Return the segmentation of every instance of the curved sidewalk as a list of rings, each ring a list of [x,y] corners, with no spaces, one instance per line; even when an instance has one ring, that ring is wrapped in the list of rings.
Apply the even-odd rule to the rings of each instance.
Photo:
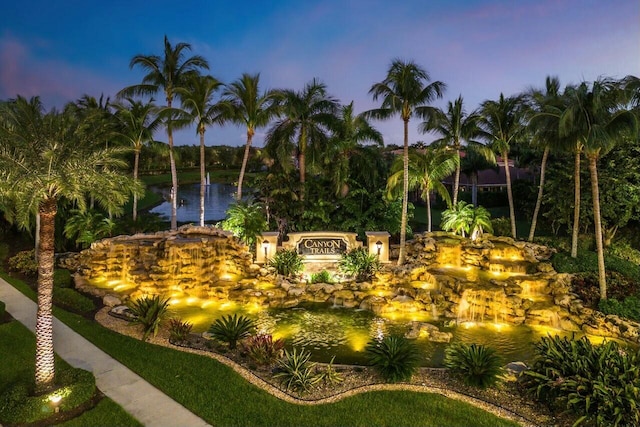
[[[155,427],[189,427],[210,426],[206,422],[144,380],[138,375],[108,355],[57,319],[54,319],[54,344],[56,353],[73,366],[93,372],[98,388],[107,396],[119,404],[129,413],[146,426]],[[35,330],[36,312],[36,304],[0,277],[0,300],[6,302],[6,310],[17,320],[33,331]]]

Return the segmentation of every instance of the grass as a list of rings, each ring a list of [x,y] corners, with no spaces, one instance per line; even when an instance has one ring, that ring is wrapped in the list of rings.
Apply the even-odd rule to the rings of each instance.
[[[34,376],[35,356],[35,337],[26,327],[16,321],[0,324],[0,353],[2,357],[0,365],[0,393],[4,392],[10,385],[20,381],[32,381]],[[125,411],[117,404],[105,396],[97,406],[78,417],[60,425],[69,426],[106,425],[129,426],[142,426],[139,422]],[[70,366],[63,360],[56,356],[56,366],[66,368]]]
[[[180,403],[213,425],[228,426],[244,425],[267,426],[326,426],[343,425],[364,426],[387,425],[456,426],[466,425],[483,426],[516,426],[517,424],[500,418],[467,404],[434,394],[399,391],[372,392],[353,396],[336,403],[316,406],[305,406],[286,403],[247,382],[231,369],[213,359],[147,343],[118,334],[80,316],[55,308],[54,314],[73,329]],[[32,299],[36,295],[25,283],[0,274],[4,278]]]

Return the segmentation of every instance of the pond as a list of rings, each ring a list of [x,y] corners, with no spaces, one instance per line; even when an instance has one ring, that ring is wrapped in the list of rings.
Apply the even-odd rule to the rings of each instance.
[[[237,188],[233,185],[218,183],[211,183],[205,187],[205,221],[210,222],[216,222],[225,219],[227,208],[235,201],[234,194]],[[178,194],[177,221],[183,223],[199,223],[200,210],[200,184],[190,184],[179,187]],[[168,221],[171,216],[171,203],[166,201],[150,210],[151,213],[156,213],[162,216]],[[170,189],[157,187],[152,190],[163,195],[167,200],[169,195]],[[245,189],[246,193],[250,193],[250,189]]]

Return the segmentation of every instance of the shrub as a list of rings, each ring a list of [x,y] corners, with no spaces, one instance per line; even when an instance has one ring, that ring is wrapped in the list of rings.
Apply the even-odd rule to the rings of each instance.
[[[302,259],[295,249],[290,249],[288,250],[281,250],[276,253],[273,258],[269,260],[269,265],[275,268],[277,273],[284,276],[289,277],[297,275],[302,271],[303,267]]]
[[[326,367],[324,371],[319,374],[320,380],[328,384],[336,384],[342,382],[344,379],[342,375],[336,370],[333,364],[335,359],[335,355]]]
[[[279,371],[273,377],[281,379],[287,390],[293,389],[301,393],[308,391],[310,387],[320,381],[320,376],[315,373],[315,363],[310,363],[311,352],[303,350],[298,351],[295,347],[292,352],[284,351],[284,355],[278,362]]]
[[[277,361],[281,354],[284,348],[284,342],[281,338],[274,341],[271,334],[259,334],[250,338],[242,345],[243,349],[254,362],[259,365],[269,365]]]
[[[126,304],[135,317],[133,321],[135,323],[141,324],[143,327],[143,341],[146,341],[150,334],[156,335],[161,323],[167,315],[169,310],[168,306],[170,302],[168,298],[164,299],[157,295],[151,297],[145,296],[134,301],[130,301]]]
[[[34,423],[54,415],[54,410],[48,397],[54,393],[33,396],[33,383],[24,381],[17,383],[7,389],[0,397],[0,405],[2,417],[1,422],[9,424],[23,424]],[[93,396],[96,390],[94,377],[92,373],[81,369],[74,368],[62,369],[57,366],[56,383],[56,394],[64,398],[60,401],[59,408],[60,412],[70,411],[89,401]]]
[[[524,373],[522,382],[527,390],[543,402],[557,409],[568,409],[578,416],[575,426],[582,423],[595,423],[595,425],[640,425],[640,412],[638,406],[638,397],[640,393],[640,350],[631,351],[620,347],[616,342],[610,341],[598,346],[592,345],[586,337],[577,340],[555,336],[542,338],[536,345],[536,358],[532,368]]]
[[[634,248],[625,240],[620,240],[622,241],[617,241],[607,248],[607,254],[611,255],[615,257],[629,261],[636,265],[640,265],[640,251]]]
[[[230,349],[235,349],[238,341],[249,336],[253,331],[255,326],[254,321],[243,315],[232,314],[234,315],[224,315],[222,318],[216,319],[214,323],[210,326],[209,331],[215,339],[228,343]]]
[[[392,382],[396,382],[409,380],[415,371],[418,359],[418,354],[417,349],[414,344],[403,336],[398,336],[392,335],[385,337],[382,341],[374,340],[369,342],[366,347],[367,356],[371,364],[378,370],[385,380]]]
[[[367,249],[360,247],[362,248],[356,248],[342,255],[338,263],[339,269],[344,273],[351,276],[355,276],[357,281],[364,281],[373,277],[380,270],[380,263],[378,258],[376,255],[368,253]]]
[[[331,274],[327,271],[323,270],[317,273],[313,273],[310,278],[310,283],[332,283],[332,278]]]
[[[65,269],[54,269],[54,286],[60,288],[73,288],[73,281],[70,270]]]
[[[38,265],[35,259],[35,250],[33,249],[31,250],[18,252],[13,257],[9,258],[8,263],[9,270],[18,272],[19,273],[31,276],[35,276],[38,271]]]
[[[453,374],[461,378],[466,384],[481,388],[486,388],[497,383],[498,375],[502,372],[501,361],[494,349],[486,346],[473,344],[456,343],[448,347],[445,352],[444,364]]]
[[[496,236],[511,236],[511,226],[510,219],[505,217],[495,218],[491,219],[491,222],[493,230],[493,234]]]
[[[634,296],[630,296],[621,301],[613,298],[600,301],[598,306],[599,310],[606,314],[612,314],[624,317],[636,321],[640,321],[640,298]]]
[[[192,323],[184,321],[178,318],[170,318],[169,321],[169,330],[170,336],[169,340],[173,343],[186,341],[188,337],[191,332],[193,325]]]
[[[54,303],[77,313],[82,314],[89,313],[95,310],[95,306],[94,301],[71,288],[54,288],[53,293],[53,299]]]

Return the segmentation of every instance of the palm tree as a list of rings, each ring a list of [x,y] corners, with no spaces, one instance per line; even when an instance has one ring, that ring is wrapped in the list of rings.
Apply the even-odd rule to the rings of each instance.
[[[474,206],[463,201],[459,201],[456,205],[453,205],[442,213],[441,223],[440,227],[446,231],[453,231],[454,234],[459,234],[465,238],[470,231],[470,227],[474,219]]]
[[[333,127],[334,133],[332,138],[332,142],[325,158],[325,164],[330,165],[331,177],[334,187],[336,195],[346,196],[349,190],[349,182],[350,163],[353,159],[364,155],[362,143],[367,142],[372,142],[379,147],[383,147],[383,138],[381,133],[373,127],[363,115],[354,115],[353,106],[353,102],[340,108],[336,122]]]
[[[522,102],[520,97],[506,97],[501,93],[498,101],[489,100],[482,103],[480,125],[484,132],[485,138],[489,141],[491,146],[500,154],[504,163],[510,217],[512,238],[517,239],[514,205],[511,183],[511,179],[509,161],[508,155],[512,144],[517,143],[524,129],[522,121],[523,117],[522,110]]]
[[[560,143],[558,122],[559,117],[563,110],[563,99],[560,89],[560,83],[558,78],[547,76],[545,83],[545,90],[534,89],[530,90],[527,96],[531,105],[529,126],[533,132],[533,138],[532,143],[536,146],[543,148],[543,152],[540,169],[540,175],[538,187],[538,192],[529,234],[528,241],[533,241],[535,234],[538,216],[542,202],[545,179],[546,166],[550,150],[554,147],[559,147]]]
[[[430,192],[435,191],[442,196],[449,208],[451,205],[451,198],[442,180],[452,174],[459,166],[460,158],[453,152],[445,148],[436,148],[428,146],[424,150],[414,151],[409,154],[409,166],[408,170],[409,182],[409,190],[420,189],[422,199],[425,201],[427,210],[427,231],[431,233],[432,229],[431,201]],[[403,165],[403,159],[397,157],[392,166],[392,173],[387,182],[387,192],[390,196],[395,190],[399,188],[399,183],[404,174]]]
[[[316,166],[326,148],[329,140],[328,132],[335,119],[338,103],[334,98],[328,95],[325,84],[314,79],[306,85],[302,91],[283,90],[275,91],[281,105],[281,114],[283,118],[277,121],[269,131],[266,138],[265,148],[271,157],[277,160],[284,169],[290,168],[290,156],[293,151],[297,151],[297,157],[301,187],[301,199],[303,199],[307,165],[307,156],[310,155],[310,166]]]
[[[0,124],[0,197],[14,207],[15,220],[23,227],[29,227],[35,214],[40,218],[37,293],[35,390],[38,395],[54,388],[55,373],[54,362],[52,304],[54,257],[55,219],[59,201],[67,201],[73,204],[82,212],[87,208],[86,196],[90,196],[111,212],[118,212],[131,194],[140,192],[140,186],[130,177],[119,170],[127,166],[121,155],[127,151],[121,148],[96,146],[95,141],[100,140],[103,129],[92,127],[93,123],[72,113],[70,108],[61,113],[54,110],[46,113],[38,97],[29,100],[19,97],[2,105],[0,116],[4,117]]]
[[[459,159],[464,142],[470,142],[481,133],[477,123],[480,117],[475,112],[467,115],[463,107],[463,99],[461,95],[453,102],[449,102],[446,113],[440,109],[431,107],[427,119],[420,126],[420,131],[424,133],[430,132],[434,132],[442,136],[431,144],[440,144],[451,147],[456,153]],[[452,203],[456,205],[458,198],[460,175],[460,161],[455,171],[453,190],[453,198]]]
[[[199,225],[204,227],[205,215],[205,189],[206,185],[205,164],[205,138],[206,127],[216,123],[220,124],[222,121],[222,116],[220,104],[213,101],[213,97],[215,93],[223,84],[211,76],[203,76],[194,74],[189,77],[184,87],[176,88],[176,92],[181,97],[183,113],[186,113],[186,123],[195,123],[200,140],[200,202]]]
[[[460,161],[461,165],[461,172],[465,174],[469,178],[471,185],[471,193],[472,205],[477,208],[478,204],[478,178],[479,172],[488,169],[493,169],[497,170],[495,154],[493,152],[489,147],[479,143],[469,142],[464,149],[464,157],[462,157]]]
[[[619,82],[606,78],[600,78],[590,85],[584,82],[568,92],[568,106],[560,118],[559,129],[561,136],[575,139],[579,145],[583,146],[588,162],[591,184],[596,245],[598,262],[598,274],[601,299],[607,299],[606,277],[599,195],[597,162],[600,157],[605,154],[626,135],[635,135],[637,131],[637,120],[634,114],[622,107],[623,100]]]
[[[252,250],[255,250],[257,238],[262,232],[266,230],[268,225],[264,214],[262,205],[251,201],[237,201],[230,206],[226,213],[226,219],[221,223],[221,227],[225,230],[230,231]]]
[[[153,134],[161,126],[161,118],[156,114],[157,108],[153,103],[153,98],[148,102],[137,101],[129,97],[125,98],[128,105],[118,103],[113,105],[116,111],[115,115],[119,123],[119,128],[118,135],[134,150],[134,159],[133,176],[134,180],[138,180],[140,154],[144,145],[153,141]],[[137,208],[138,198],[134,195],[133,199],[132,216],[134,222],[137,218]]]
[[[404,129],[403,168],[403,193],[402,214],[400,236],[400,248],[398,265],[404,264],[405,258],[409,178],[408,174],[409,154],[408,148],[409,144],[408,123],[414,114],[420,117],[425,117],[427,104],[437,98],[441,98],[445,87],[444,83],[437,81],[427,84],[431,80],[428,73],[414,62],[394,59],[388,69],[386,78],[381,82],[374,84],[369,91],[375,101],[382,97],[382,104],[380,108],[371,110],[365,113],[365,117],[386,120],[398,114],[402,118]]]
[[[271,91],[260,92],[259,87],[260,74],[253,75],[245,73],[239,79],[226,86],[223,95],[222,105],[225,110],[225,118],[234,123],[246,126],[247,138],[237,187],[236,200],[240,201],[242,197],[242,188],[253,138],[257,129],[267,126],[278,112],[275,93]]]
[[[143,78],[141,84],[130,86],[120,91],[117,96],[144,95],[154,95],[162,91],[165,95],[168,111],[166,122],[169,150],[170,165],[172,178],[171,199],[171,229],[177,229],[177,196],[178,184],[176,166],[173,148],[173,125],[174,111],[172,107],[174,98],[178,96],[176,88],[184,87],[191,75],[198,74],[201,70],[209,68],[207,61],[202,57],[198,55],[185,58],[186,53],[191,50],[191,45],[186,43],[179,43],[172,46],[165,34],[163,56],[153,55],[135,55],[130,62],[130,68],[138,66],[148,73]]]

